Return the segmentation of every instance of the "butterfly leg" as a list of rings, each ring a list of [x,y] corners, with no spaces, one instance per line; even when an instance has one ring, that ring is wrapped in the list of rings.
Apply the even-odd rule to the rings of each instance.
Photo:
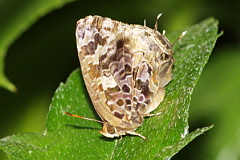
[[[118,140],[119,142],[122,141],[122,135],[120,135],[120,138]]]
[[[134,135],[138,136],[144,139],[146,139],[146,137],[136,132],[132,131],[126,131],[127,134]]]

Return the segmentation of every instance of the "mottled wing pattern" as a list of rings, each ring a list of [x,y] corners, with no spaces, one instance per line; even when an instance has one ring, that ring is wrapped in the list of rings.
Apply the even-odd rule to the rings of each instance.
[[[156,109],[163,99],[164,95],[164,87],[171,79],[171,70],[173,62],[172,51],[167,39],[164,35],[162,35],[157,31],[144,26],[136,25],[130,25],[115,21],[108,18],[103,18],[99,16],[89,16],[78,21],[76,33],[79,58],[81,65],[83,77],[92,101],[96,110],[101,118],[114,126],[124,129],[133,131],[140,126],[143,120],[143,116]]]
[[[133,30],[136,35],[133,36],[139,37],[135,39],[136,47],[133,54],[136,60],[134,65],[133,74],[135,75],[133,81],[135,82],[133,95],[134,95],[133,99],[135,106],[136,110],[141,114],[146,115],[156,109],[164,98],[164,87],[168,84],[171,79],[171,73],[173,61],[171,46],[168,42],[167,38],[163,35],[161,35],[158,31],[150,29],[150,28],[137,25],[133,25]]]
[[[111,112],[110,109],[105,102],[106,102],[106,98],[105,93],[103,89],[102,76],[102,69],[100,63],[100,58],[102,53],[106,52],[106,43],[110,37],[114,37],[114,33],[109,30],[110,27],[108,21],[112,21],[109,19],[105,19],[105,23],[102,18],[97,16],[88,16],[87,18],[81,19],[77,22],[76,34],[77,42],[78,54],[81,65],[82,74],[89,94],[95,109],[101,118],[105,121],[111,121],[116,125],[120,125],[121,123],[120,119],[116,118]]]

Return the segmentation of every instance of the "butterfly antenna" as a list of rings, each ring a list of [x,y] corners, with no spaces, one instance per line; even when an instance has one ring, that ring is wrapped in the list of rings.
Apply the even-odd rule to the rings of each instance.
[[[162,14],[161,12],[157,17],[156,20],[154,30],[157,31],[158,29],[158,21]]]
[[[104,122],[94,119],[84,117],[77,115],[66,112],[64,112],[65,114],[75,117],[84,119],[94,121],[101,123],[105,123]]]
[[[172,46],[179,40],[188,32],[186,31],[182,32],[182,34],[170,45]]]

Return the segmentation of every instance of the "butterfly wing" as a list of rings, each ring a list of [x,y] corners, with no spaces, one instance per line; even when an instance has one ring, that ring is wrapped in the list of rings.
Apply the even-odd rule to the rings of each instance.
[[[172,50],[168,40],[164,35],[162,35],[157,31],[150,29],[151,28],[135,25],[133,29],[137,35],[134,36],[139,37],[135,41],[136,46],[139,46],[135,50],[136,53],[133,54],[135,61],[133,74],[135,75],[133,79],[134,87],[133,98],[136,110],[142,115],[146,115],[156,109],[162,101],[164,97],[164,87],[170,82],[171,78],[171,74],[173,62],[174,63]]]
[[[112,32],[107,30],[109,24],[104,22],[103,18],[98,16],[88,16],[87,18],[81,19],[77,22],[76,32],[77,46],[78,50],[78,54],[81,66],[82,73],[85,83],[87,89],[93,104],[96,111],[103,121],[111,121],[114,125],[119,126],[121,123],[120,119],[116,118],[112,113],[107,105],[105,100],[107,98],[103,89],[102,78],[102,69],[100,65],[100,59],[101,53],[105,52],[105,48],[108,38],[112,36]],[[111,19],[105,19],[108,21]],[[101,29],[106,28],[103,30]]]

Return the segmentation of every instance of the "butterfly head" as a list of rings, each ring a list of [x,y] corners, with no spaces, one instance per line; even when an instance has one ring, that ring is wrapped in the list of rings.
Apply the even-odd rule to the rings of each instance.
[[[126,133],[117,129],[117,128],[113,126],[108,123],[105,122],[103,125],[103,126],[102,130],[99,131],[101,134],[109,138],[119,137],[123,135],[126,135]]]

